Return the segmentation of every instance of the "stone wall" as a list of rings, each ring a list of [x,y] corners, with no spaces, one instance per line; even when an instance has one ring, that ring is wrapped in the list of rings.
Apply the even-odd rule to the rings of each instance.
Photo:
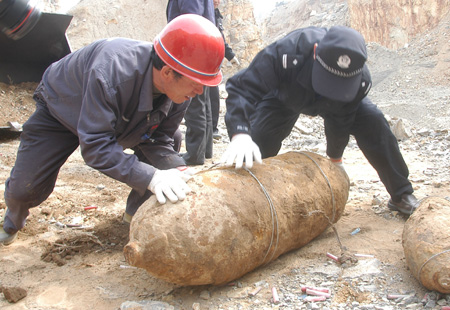
[[[450,0],[303,0],[279,1],[271,14],[261,21],[255,19],[252,0],[222,0],[220,8],[223,15],[226,40],[233,49],[241,63],[239,66],[234,66],[225,59],[223,65],[225,80],[239,70],[248,66],[258,51],[296,28],[311,26],[329,27],[335,25],[347,25],[359,30],[364,36],[367,42],[375,42],[391,49],[396,49],[404,46],[418,34],[423,33],[437,26],[443,17],[450,14]],[[167,0],[82,0],[68,13],[74,16],[67,32],[73,51],[97,39],[119,36],[151,41],[166,23],[166,11]],[[47,5],[45,11],[57,11],[60,0],[44,0]]]
[[[447,0],[348,0],[348,6],[350,21],[350,25],[361,32],[368,42],[376,42],[388,48],[397,49],[403,47],[415,36],[437,26],[442,18],[450,12],[450,2]]]
[[[349,25],[348,18],[348,9],[346,0],[295,0],[286,2],[279,2],[276,6],[274,12],[262,22],[263,36],[263,40],[268,44],[285,35],[295,29],[311,26],[326,27],[330,27],[334,25]]]
[[[234,66],[225,59],[223,65],[223,71],[226,79],[239,70],[248,66],[258,51],[263,47],[262,32],[260,27],[256,22],[253,10],[253,5],[250,0],[222,0],[219,9],[224,17],[223,24],[225,29],[224,34],[227,42],[233,50],[240,62],[240,66]]]

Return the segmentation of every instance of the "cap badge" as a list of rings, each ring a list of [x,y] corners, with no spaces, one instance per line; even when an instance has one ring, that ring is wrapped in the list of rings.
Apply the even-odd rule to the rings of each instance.
[[[350,65],[351,61],[350,57],[347,55],[343,55],[339,56],[337,63],[338,66],[343,69],[348,69]]]

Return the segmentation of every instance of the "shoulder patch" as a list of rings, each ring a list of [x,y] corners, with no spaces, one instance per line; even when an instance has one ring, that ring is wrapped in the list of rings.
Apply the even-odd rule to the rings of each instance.
[[[283,69],[288,69],[297,67],[301,64],[303,60],[303,56],[301,55],[293,55],[283,54],[282,57],[282,63]]]

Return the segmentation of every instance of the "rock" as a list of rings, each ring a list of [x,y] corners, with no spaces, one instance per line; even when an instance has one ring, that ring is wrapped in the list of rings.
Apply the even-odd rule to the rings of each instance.
[[[411,133],[409,129],[407,129],[402,119],[400,119],[396,121],[392,128],[393,133],[397,139],[398,140],[405,140],[411,137]]]
[[[4,296],[7,301],[11,303],[15,303],[24,298],[27,296],[27,291],[24,289],[20,287],[2,287],[2,291]]]

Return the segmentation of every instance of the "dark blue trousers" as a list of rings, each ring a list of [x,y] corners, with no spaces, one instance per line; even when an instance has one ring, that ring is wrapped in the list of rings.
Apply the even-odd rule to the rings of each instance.
[[[11,171],[10,176],[6,181],[4,194],[7,210],[3,227],[6,232],[12,234],[24,227],[29,213],[29,209],[37,206],[47,199],[54,189],[58,174],[61,167],[72,153],[79,147],[79,141],[77,135],[70,131],[51,115],[44,103],[37,102],[36,110],[23,126],[18,150],[15,164]],[[151,192],[147,190],[144,196],[140,196],[135,190],[131,190],[127,203],[127,213],[133,215],[143,202],[150,196]],[[174,149],[179,152],[181,145],[182,137],[181,132],[177,131],[174,137],[175,142]],[[151,164],[143,155],[138,153],[137,155],[141,161]]]
[[[394,201],[400,201],[403,194],[413,194],[413,187],[408,179],[409,171],[400,151],[397,140],[390,129],[389,125],[381,111],[372,102],[363,100],[358,108],[354,123],[351,128],[350,132],[354,137],[359,147],[369,162],[377,172],[386,189]],[[289,136],[301,112],[295,113],[290,110],[281,108],[279,103],[272,103],[267,101],[258,105],[255,115],[251,121],[252,134],[252,139],[260,148],[263,158],[265,158],[277,155],[285,138]]]

